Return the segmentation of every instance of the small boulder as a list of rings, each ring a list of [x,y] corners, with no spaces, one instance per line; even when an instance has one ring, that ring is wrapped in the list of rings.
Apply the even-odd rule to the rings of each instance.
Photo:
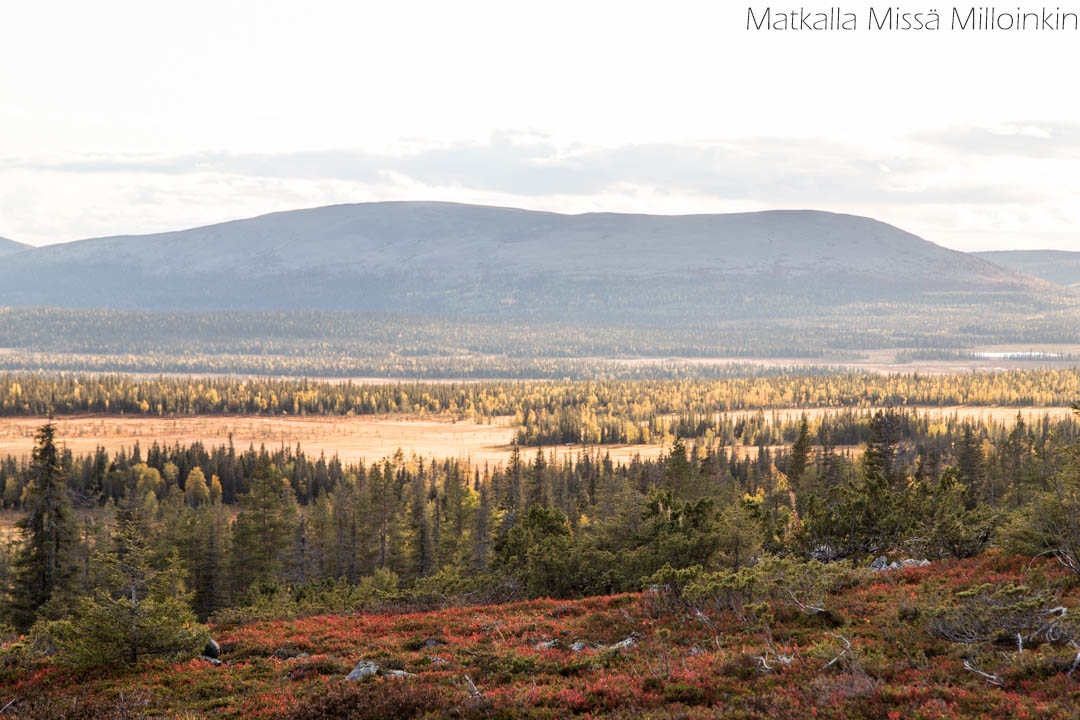
[[[822,562],[830,562],[839,558],[839,552],[830,546],[826,545],[818,545],[810,553],[812,558]]]
[[[872,561],[870,568],[873,571],[882,571],[888,569],[888,562],[886,556],[879,556]]]
[[[379,665],[370,661],[360,661],[349,674],[345,680],[356,681],[368,676],[377,674],[379,671]]]
[[[383,672],[384,677],[398,677],[402,678],[415,676],[414,674],[403,670],[389,669]]]
[[[210,638],[203,650],[202,655],[212,659],[216,659],[220,657],[221,651],[220,645],[214,640]]]
[[[911,559],[903,559],[903,565],[906,567],[923,567],[931,565],[930,561],[925,559],[921,560]]]
[[[558,639],[554,639],[547,641],[541,641],[536,644],[536,649],[540,650],[557,648],[559,645]]]
[[[430,638],[425,640],[422,646],[424,648],[428,648],[442,646],[447,644],[446,642],[440,639],[436,638]]]
[[[899,562],[895,561],[888,565],[887,570],[898,570],[904,568]]]
[[[199,655],[198,659],[207,663],[214,667],[218,667],[223,665],[224,663],[220,660],[216,658],[205,655]]]
[[[638,641],[636,635],[632,635],[616,643],[611,646],[612,649],[618,649],[618,650],[631,648],[636,645]]]
[[[299,657],[304,655],[297,647],[290,645],[278,647],[270,657],[281,660],[286,660]]]
[[[688,653],[690,657],[698,656],[704,654],[705,651],[699,647],[695,646]]]
[[[433,664],[437,664],[441,665],[444,664],[448,664],[448,661],[438,656],[430,656],[429,659]]]
[[[580,652],[584,651],[587,647],[586,643],[579,641],[575,641],[570,648],[573,652]]]

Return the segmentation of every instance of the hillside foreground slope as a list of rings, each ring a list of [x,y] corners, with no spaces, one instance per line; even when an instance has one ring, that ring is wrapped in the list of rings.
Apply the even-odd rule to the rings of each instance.
[[[13,646],[5,647],[0,692],[21,717],[98,719],[127,717],[324,718],[835,718],[1074,718],[1080,695],[1080,678],[1074,673],[1076,648],[1035,642],[1019,651],[1007,641],[976,654],[972,645],[945,640],[933,633],[943,597],[985,592],[986,583],[1008,588],[1042,575],[1061,581],[1056,564],[990,554],[979,558],[874,572],[865,568],[841,573],[820,596],[808,586],[792,585],[794,602],[782,602],[782,592],[765,605],[691,607],[660,588],[645,593],[591,598],[577,601],[545,600],[411,612],[364,612],[216,626],[223,665],[199,659],[176,665],[157,662],[134,674],[108,670],[82,674],[45,663],[26,667],[14,662]],[[1068,582],[1055,613],[1073,613],[1078,591]],[[355,667],[379,668],[361,680],[346,679]]]

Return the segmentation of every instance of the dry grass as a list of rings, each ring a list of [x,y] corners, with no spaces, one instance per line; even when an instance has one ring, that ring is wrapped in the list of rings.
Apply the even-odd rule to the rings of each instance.
[[[107,416],[61,417],[55,421],[58,441],[77,454],[90,453],[100,446],[111,452],[131,448],[137,440],[144,449],[154,442],[171,445],[200,441],[209,446],[228,444],[230,436],[238,448],[265,445],[269,448],[300,445],[308,455],[337,455],[345,462],[386,458],[400,448],[407,456],[464,458],[476,463],[501,462],[509,458],[514,431],[507,418],[498,418],[491,424],[404,416],[345,418],[277,418],[246,416],[203,416],[179,418],[138,418]],[[33,444],[33,433],[46,419],[38,417],[0,419],[0,456],[29,454]],[[660,445],[610,446],[613,459],[628,459],[639,453],[643,457],[656,457],[661,451]],[[576,452],[581,449],[562,447],[556,453]]]
[[[209,446],[227,444],[230,438],[239,449],[263,445],[269,448],[300,445],[308,455],[338,455],[344,462],[370,461],[387,457],[400,449],[408,456],[467,459],[476,464],[504,462],[510,455],[514,431],[508,418],[497,418],[490,424],[416,416],[312,417],[204,416],[173,418],[145,418],[106,416],[64,417],[56,420],[58,440],[76,454],[91,453],[100,446],[111,452],[132,447],[137,440],[144,449],[154,442],[185,445],[199,440]],[[0,418],[0,455],[28,455],[32,448],[34,431],[46,420],[40,417]],[[949,407],[919,410],[938,417],[954,416],[1011,423],[1018,412],[1017,408]],[[666,450],[662,444],[602,446],[617,461],[626,461],[636,456],[653,459]],[[764,411],[769,421],[798,419],[804,412],[812,419],[834,411],[827,409],[784,409]],[[1071,411],[1067,408],[1026,408],[1019,410],[1027,422],[1046,413],[1061,418]],[[582,446],[562,446],[544,449],[546,454],[554,450],[558,456],[582,452]],[[758,411],[740,411],[729,414],[735,417],[753,415]],[[756,447],[738,449],[745,454],[756,454]]]

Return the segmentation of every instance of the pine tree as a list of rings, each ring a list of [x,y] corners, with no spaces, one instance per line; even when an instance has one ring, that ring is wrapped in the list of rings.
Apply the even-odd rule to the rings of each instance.
[[[725,508],[720,513],[716,522],[717,548],[717,558],[724,567],[736,571],[753,563],[762,554],[763,540],[763,533],[757,517],[744,502],[739,502]]]
[[[78,535],[55,441],[55,428],[51,422],[37,430],[24,506],[27,514],[16,524],[22,536],[22,545],[15,562],[15,575],[9,608],[11,619],[17,629],[26,631],[46,605],[66,591],[73,574],[72,553]]]

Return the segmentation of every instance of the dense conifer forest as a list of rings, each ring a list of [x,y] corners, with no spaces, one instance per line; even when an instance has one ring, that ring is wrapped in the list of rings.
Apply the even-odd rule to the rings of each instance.
[[[308,457],[302,449],[188,445],[138,447],[112,455],[101,449],[86,457],[55,449],[49,472],[67,497],[63,520],[67,591],[85,596],[98,583],[89,560],[120,512],[135,512],[158,563],[172,552],[189,579],[195,610],[203,619],[231,607],[269,601],[249,592],[257,578],[275,602],[292,603],[324,582],[345,582],[351,587],[373,577],[398,589],[452,595],[466,587],[536,596],[565,597],[640,590],[645,578],[669,563],[676,568],[720,562],[725,553],[755,557],[766,551],[789,557],[828,554],[831,560],[901,547],[932,557],[972,554],[995,539],[1007,520],[1053,489],[1080,434],[1080,422],[1071,417],[1010,424],[931,419],[906,411],[880,411],[784,423],[770,430],[759,422],[756,453],[739,453],[722,438],[674,444],[660,459],[615,463],[599,448],[557,461],[546,449],[516,450],[506,465],[471,466],[459,460],[394,456],[368,464],[344,464],[336,458]],[[34,514],[40,503],[40,457],[0,461],[3,506]],[[12,592],[21,585],[18,561],[21,545],[10,545],[0,574]],[[531,543],[552,533],[559,550],[531,548]],[[836,449],[862,440],[860,453]],[[939,517],[945,502],[955,516]],[[23,615],[20,624],[26,630],[33,615]],[[777,449],[769,443],[791,440]]]
[[[879,303],[844,306],[805,318],[776,315],[761,319],[697,313],[680,321],[647,324],[546,322],[477,316],[454,317],[352,312],[168,312],[0,307],[0,370],[160,373],[213,373],[308,377],[473,378],[564,379],[723,377],[725,371],[696,363],[628,365],[616,359],[715,358],[789,358],[808,365],[858,359],[874,349],[896,348],[908,351],[904,358],[948,357],[976,346],[992,344],[1079,344],[1080,311],[1070,305],[1046,308],[1036,313],[988,298],[973,315],[972,305],[932,306]]]

